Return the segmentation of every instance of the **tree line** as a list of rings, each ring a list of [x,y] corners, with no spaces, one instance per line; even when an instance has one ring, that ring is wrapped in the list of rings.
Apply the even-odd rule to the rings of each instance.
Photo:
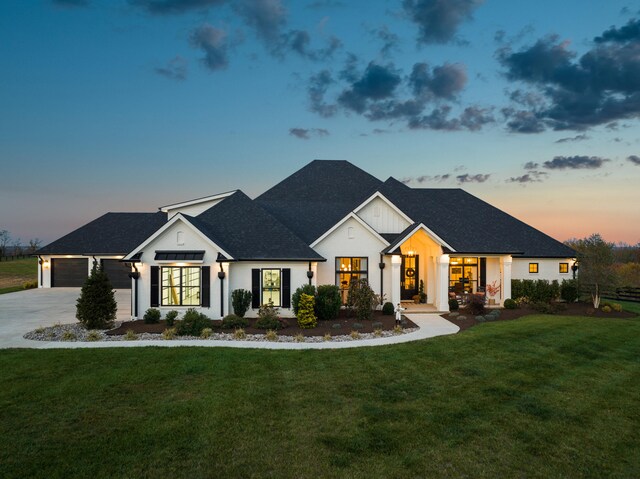
[[[33,254],[41,247],[42,241],[38,238],[34,238],[29,240],[27,245],[24,245],[20,238],[13,238],[8,230],[0,230],[0,257],[9,256],[8,252],[11,251],[11,256],[19,256]]]

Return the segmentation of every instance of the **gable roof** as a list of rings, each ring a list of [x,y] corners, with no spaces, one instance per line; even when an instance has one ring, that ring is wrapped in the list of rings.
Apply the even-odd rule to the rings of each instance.
[[[109,212],[38,250],[35,254],[80,254],[123,255],[128,253],[141,243],[167,221],[167,214],[162,212],[150,213],[123,213]]]
[[[185,216],[197,228],[214,242],[224,248],[236,260],[268,260],[323,261],[326,260],[311,248],[268,212],[253,201],[246,194],[239,190],[196,217]]]
[[[461,189],[412,189],[398,182],[388,181],[381,188],[382,193],[418,223],[422,223],[435,233],[459,253],[500,253],[526,257],[571,257],[576,254],[571,248],[508,214]]]
[[[376,191],[383,183],[378,179],[347,161],[329,160],[314,160],[279,183],[255,199],[257,203],[309,245],[331,228]]]

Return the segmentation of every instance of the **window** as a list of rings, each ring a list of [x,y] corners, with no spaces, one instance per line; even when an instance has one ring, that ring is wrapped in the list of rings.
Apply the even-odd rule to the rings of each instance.
[[[569,271],[569,264],[567,263],[559,263],[559,273],[568,273]]]
[[[335,270],[336,268],[336,284],[340,287],[343,303],[346,303],[349,285],[352,280],[368,279],[368,257],[336,257]]]
[[[262,269],[262,300],[261,304],[267,304],[271,302],[277,307],[281,306],[280,296],[281,278],[281,269]]]
[[[201,268],[197,267],[161,267],[161,297],[163,306],[196,306],[200,305],[201,280]]]
[[[538,273],[538,263],[529,263],[529,273]]]
[[[478,270],[478,257],[450,257],[449,276],[449,290],[457,293],[470,292],[476,292],[478,289],[478,281],[479,277]]]

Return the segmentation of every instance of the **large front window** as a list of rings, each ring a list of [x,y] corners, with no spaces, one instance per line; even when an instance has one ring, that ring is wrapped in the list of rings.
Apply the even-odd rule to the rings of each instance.
[[[476,292],[478,288],[478,257],[451,257],[449,271],[449,289],[457,293],[472,292]]]
[[[275,306],[281,306],[281,298],[280,294],[281,280],[281,269],[262,269],[262,300],[261,304],[269,304],[270,302]]]
[[[336,257],[336,262],[335,266],[336,272],[336,284],[340,287],[343,304],[346,302],[350,281],[362,279],[368,279],[368,257]]]
[[[201,275],[201,268],[197,267],[161,267],[161,278],[162,306],[195,306],[200,305]]]

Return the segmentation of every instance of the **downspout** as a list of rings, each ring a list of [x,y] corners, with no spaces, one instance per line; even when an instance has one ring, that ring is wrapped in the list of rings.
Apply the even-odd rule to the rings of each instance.
[[[138,320],[138,281],[140,274],[136,266],[136,263],[131,263],[135,271],[129,274],[130,278],[134,279],[134,285],[132,297],[132,303],[133,309],[132,307],[133,317]]]
[[[40,266],[40,287],[44,287],[43,273],[44,267],[44,262],[43,258],[39,255],[38,256],[38,263]]]
[[[383,290],[384,292],[383,283],[383,271],[385,267],[385,263],[383,261],[383,255],[384,254],[380,253],[380,260],[379,264],[380,274],[380,303],[382,306],[384,301],[383,296]]]

